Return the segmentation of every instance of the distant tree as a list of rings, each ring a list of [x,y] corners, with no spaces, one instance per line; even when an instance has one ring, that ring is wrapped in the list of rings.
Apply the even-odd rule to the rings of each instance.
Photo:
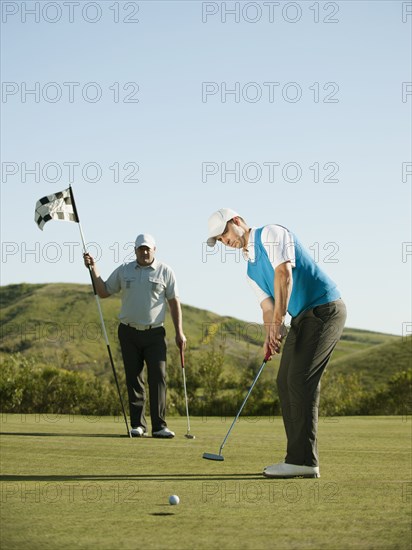
[[[360,377],[354,373],[345,375],[340,373],[336,374],[332,371],[327,370],[324,375],[321,382],[321,392],[319,412],[321,416],[330,416],[353,415],[359,414],[361,404],[366,395],[365,391],[362,385]]]
[[[387,383],[385,388],[379,391],[364,401],[360,411],[361,414],[381,415],[401,415],[408,416],[412,414],[412,369],[407,371],[402,371],[393,376]]]

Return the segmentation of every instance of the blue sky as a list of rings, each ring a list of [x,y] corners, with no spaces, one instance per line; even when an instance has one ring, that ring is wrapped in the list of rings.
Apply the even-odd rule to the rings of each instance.
[[[207,217],[223,205],[237,210],[253,227],[278,222],[294,231],[340,288],[348,308],[347,326],[398,334],[412,332],[410,283],[412,262],[410,200],[411,174],[411,8],[410,3],[393,1],[343,2],[243,2],[79,2],[2,2],[2,179],[1,183],[2,245],[1,284],[71,281],[88,284],[88,274],[82,266],[79,231],[75,224],[51,222],[41,232],[34,223],[34,205],[40,197],[73,185],[85,238],[99,255],[100,272],[105,277],[131,254],[131,244],[139,232],[150,232],[157,238],[157,257],[174,267],[183,303],[254,322],[261,321],[260,307],[245,280],[245,263],[239,255],[220,250],[215,255],[205,248]]]

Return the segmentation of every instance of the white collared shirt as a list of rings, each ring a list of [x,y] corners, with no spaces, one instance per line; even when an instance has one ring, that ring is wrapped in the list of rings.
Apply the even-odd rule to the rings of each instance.
[[[285,227],[274,224],[263,226],[261,237],[262,244],[266,251],[270,262],[274,270],[277,266],[286,261],[290,261],[292,266],[295,267],[295,249],[293,236]],[[248,261],[254,262],[256,257],[255,250],[255,238],[256,228],[252,228],[249,235],[247,257]],[[270,296],[263,291],[248,275],[247,278],[248,282],[254,291],[260,303]]]
[[[108,294],[114,294],[121,291],[122,304],[119,319],[122,323],[129,324],[150,325],[159,324],[164,322],[167,306],[165,301],[178,297],[178,290],[174,272],[169,266],[154,259],[152,265],[142,267],[135,261],[124,264],[113,271],[105,283]]]

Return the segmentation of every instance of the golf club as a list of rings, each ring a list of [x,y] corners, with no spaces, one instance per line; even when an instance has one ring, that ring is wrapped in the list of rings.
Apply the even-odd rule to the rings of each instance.
[[[195,439],[195,436],[190,434],[190,422],[189,418],[188,401],[186,385],[185,367],[184,362],[184,353],[182,345],[180,348],[181,365],[182,367],[183,379],[185,398],[186,411],[187,421],[187,432],[184,436],[188,439]]]
[[[208,453],[204,453],[202,458],[209,460],[218,461],[224,461],[224,457],[222,455],[222,451],[225,444],[228,438],[235,423],[239,417],[253,388],[255,385],[266,363],[271,356],[270,350],[266,354],[262,364],[243,402],[226,435],[221,445],[219,450],[219,454]]]

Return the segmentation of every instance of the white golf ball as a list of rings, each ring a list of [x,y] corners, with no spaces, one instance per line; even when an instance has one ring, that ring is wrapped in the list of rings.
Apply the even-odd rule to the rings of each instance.
[[[176,495],[172,495],[169,497],[169,501],[170,505],[178,505],[180,501],[179,497]]]

